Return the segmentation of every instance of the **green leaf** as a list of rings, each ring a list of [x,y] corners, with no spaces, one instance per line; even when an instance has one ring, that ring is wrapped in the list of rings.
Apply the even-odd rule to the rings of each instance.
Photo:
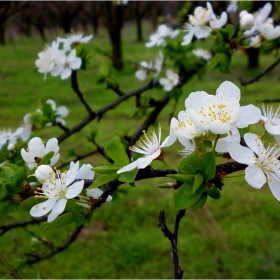
[[[58,217],[53,221],[45,224],[44,230],[49,230],[54,228],[58,228],[64,226],[65,226],[73,222],[74,220],[73,214],[70,212],[67,213],[62,215]]]
[[[129,164],[129,159],[124,149],[123,144],[122,144],[119,136],[114,136],[116,137],[112,138],[104,148],[107,155],[112,159],[113,159],[116,164],[120,166],[124,166],[128,164]]]
[[[177,174],[168,174],[167,177],[174,179],[174,180],[182,182],[191,184],[192,185],[194,181],[195,177],[195,175],[178,174]]]
[[[0,221],[4,219],[9,213],[12,209],[13,205],[14,205],[12,201],[8,200],[10,201],[6,201],[2,203],[0,203]]]
[[[235,33],[236,30],[234,26],[232,25],[226,25],[225,29],[226,29],[228,34],[227,35],[228,39],[231,39]]]
[[[179,165],[179,173],[182,173],[190,175],[191,174],[195,175],[199,169],[200,163],[200,159],[197,153],[195,152],[193,152],[181,161]]]
[[[5,176],[10,177],[14,174],[15,170],[16,169],[11,168],[10,166],[4,165],[5,166],[1,166],[1,170],[3,171],[4,175],[7,175]]]
[[[194,209],[198,209],[203,207],[207,200],[207,193],[203,193],[202,195],[197,202],[190,206],[190,208]]]
[[[73,217],[73,219],[77,227],[78,227],[84,224],[85,220],[85,216],[78,212],[73,209],[72,208],[72,212],[71,210]]]
[[[54,156],[55,152],[53,151],[52,151],[48,153],[41,159],[40,165],[46,164],[45,165],[51,164],[50,163],[50,161],[53,156]]]
[[[204,176],[201,174],[199,173],[195,175],[195,179],[193,185],[193,193],[195,193],[202,184],[204,181]]]
[[[210,197],[214,199],[219,199],[221,196],[221,194],[219,190],[214,186],[212,188],[211,186],[211,190],[210,188],[207,192]]]
[[[208,152],[204,154],[201,161],[201,165],[200,168],[201,172],[204,176],[206,180],[210,180],[211,179],[215,176],[216,168],[215,161],[215,157],[214,153],[210,152]]]
[[[119,176],[119,174],[115,173],[113,174],[105,174],[95,179],[93,183],[91,184],[89,188],[96,188],[104,185],[118,178]]]
[[[127,183],[133,183],[135,180],[135,178],[139,170],[137,168],[131,171],[127,172],[125,172],[121,173],[118,179],[119,181]]]
[[[13,176],[8,179],[6,183],[6,186],[9,193],[16,193],[21,190],[21,188],[22,184],[25,179],[25,172],[23,168],[21,167],[13,173]]]
[[[117,166],[100,166],[92,168],[92,170],[98,173],[102,174],[106,174],[117,173],[115,172],[121,168]]]
[[[178,209],[182,209],[187,208],[193,205],[199,200],[206,188],[206,187],[203,183],[197,190],[194,194],[188,194],[183,184],[176,192],[174,196],[174,203],[176,208]]]

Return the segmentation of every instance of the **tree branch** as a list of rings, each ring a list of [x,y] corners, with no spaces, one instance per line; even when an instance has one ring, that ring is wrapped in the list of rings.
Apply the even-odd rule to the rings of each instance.
[[[58,138],[58,142],[60,143],[69,137],[73,134],[79,131],[83,128],[94,119],[97,117],[99,118],[99,121],[103,115],[108,111],[115,108],[121,103],[126,100],[134,96],[140,95],[142,93],[149,89],[154,87],[154,86],[158,85],[159,81],[154,81],[156,82],[150,83],[136,90],[130,92],[119,97],[115,100],[102,108],[94,112],[88,116],[77,125],[70,129]]]
[[[275,62],[270,65],[269,67],[253,78],[251,79],[244,79],[241,77],[238,78],[239,82],[240,80],[241,85],[247,85],[257,81],[265,75],[276,67],[280,62],[280,58],[278,58]]]
[[[56,247],[53,247],[50,253],[45,255],[26,254],[24,254],[30,258],[25,262],[28,264],[32,264],[48,259],[61,252],[62,252],[70,246],[76,239],[78,235],[81,231],[83,227],[83,225],[79,227],[74,231],[66,242],[60,246]],[[48,248],[50,248],[49,245]]]
[[[82,93],[79,88],[77,77],[77,72],[75,69],[71,74],[71,84],[74,91],[75,91],[79,98],[81,102],[84,106],[90,115],[94,115],[94,113],[90,107],[85,100]]]
[[[174,270],[174,279],[182,279],[183,277],[184,272],[180,266],[179,263],[179,259],[177,247],[177,243],[179,226],[181,220],[184,216],[186,211],[186,209],[180,209],[176,216],[176,220],[174,226],[174,232],[172,233],[168,228],[166,224],[165,215],[164,209],[159,212],[159,216],[158,218],[159,222],[158,226],[161,230],[163,233],[165,237],[167,237],[170,242],[172,249],[173,268]]]

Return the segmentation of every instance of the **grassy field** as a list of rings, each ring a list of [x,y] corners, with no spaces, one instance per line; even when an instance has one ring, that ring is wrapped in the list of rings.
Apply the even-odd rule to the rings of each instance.
[[[74,226],[70,224],[67,228],[44,231],[42,225],[11,231],[0,237],[1,256],[11,267],[17,268],[22,278],[35,278],[38,270],[46,278],[173,278],[170,244],[157,227],[158,210],[165,209],[168,224],[173,225],[176,212],[173,203],[173,191],[157,188],[156,184],[167,180],[149,180],[137,184],[135,188],[124,185],[120,187],[113,201],[104,205],[94,213],[91,222],[87,223],[76,242],[65,251],[49,260],[43,261],[30,267],[21,265],[24,253],[39,249],[38,244],[31,236],[35,233],[57,244],[63,240]],[[185,271],[184,278],[279,278],[280,272],[280,233],[279,235],[280,204],[272,195],[267,186],[260,190],[256,190],[247,185],[241,177],[234,180],[226,179],[221,199],[217,201],[209,199],[202,210],[188,210],[181,224],[179,239],[179,253],[182,267]],[[34,111],[38,106],[38,100],[54,99],[58,105],[66,105],[69,109],[70,113],[66,120],[69,128],[77,123],[77,116],[83,118],[86,114],[85,109],[79,104],[78,99],[71,89],[69,80],[64,81],[48,76],[45,82],[43,76],[37,73],[34,62],[44,45],[36,36],[31,38],[17,37],[5,46],[1,46],[0,59],[0,127],[19,127],[25,113]],[[132,100],[105,115],[100,123],[94,122],[80,132],[63,143],[60,148],[64,151],[71,145],[80,153],[88,151],[93,146],[86,141],[87,134],[94,130],[99,131],[97,141],[102,145],[117,134],[123,135],[127,132],[131,132],[139,120],[130,118],[134,112],[132,104],[136,101]],[[224,75],[212,70],[201,80],[194,76],[184,87],[184,92],[175,114],[184,109],[184,101],[190,92],[202,89],[212,94],[223,81],[230,80],[238,85],[238,77],[251,78],[261,69],[247,71],[245,54],[239,53],[234,57],[232,75]],[[116,94],[105,89],[104,85],[96,85],[96,75],[100,64],[105,58],[94,54],[89,69],[79,72],[79,81],[86,98],[95,110],[116,98]],[[241,88],[243,104],[253,103],[260,106],[263,99],[279,98],[280,89],[278,67],[257,83]],[[145,48],[143,43],[136,43],[134,28],[128,25],[123,32],[123,50],[125,59],[138,61],[153,60],[158,50]],[[126,92],[142,85],[134,76],[133,64],[127,62],[123,71],[114,73],[122,89]],[[29,219],[29,210],[35,201],[31,199],[21,204],[18,212],[12,214],[8,221]],[[169,105],[158,117],[166,136],[168,132],[168,120],[173,104]],[[109,41],[105,30],[101,30],[99,36],[89,43],[89,49],[95,44],[109,47]],[[38,134],[44,137],[57,137],[63,133],[57,128],[48,128]],[[6,268],[0,264],[0,278],[12,278]],[[84,160],[94,165],[100,165],[105,162],[101,157]],[[273,61],[272,57],[261,56],[262,69]],[[166,150],[167,157],[176,162],[177,156],[171,148]],[[151,32],[150,26],[145,26],[146,39]],[[157,96],[160,92],[153,90],[146,94]],[[62,34],[49,34],[50,41]],[[255,129],[261,131],[261,125]]]

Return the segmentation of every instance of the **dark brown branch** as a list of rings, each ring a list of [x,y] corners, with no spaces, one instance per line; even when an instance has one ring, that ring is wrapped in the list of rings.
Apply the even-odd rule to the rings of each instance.
[[[78,235],[81,231],[83,227],[83,225],[79,227],[74,231],[66,242],[60,246],[52,248],[51,252],[48,254],[44,255],[26,254],[26,255],[31,258],[27,260],[26,263],[29,264],[33,264],[50,258],[57,254],[62,252],[70,246],[76,239]]]
[[[174,232],[172,233],[168,228],[166,224],[165,215],[164,209],[159,212],[159,216],[158,218],[159,222],[158,226],[161,230],[163,233],[165,237],[167,237],[170,242],[172,250],[173,267],[174,271],[174,279],[182,279],[183,277],[184,272],[180,266],[179,263],[179,259],[177,247],[178,232],[181,219],[185,216],[186,209],[180,209],[176,216],[176,220],[174,226]]]
[[[56,122],[56,125],[60,128],[65,132],[67,133],[69,130],[69,128],[68,128],[61,123],[60,122]]]
[[[73,134],[79,131],[83,128],[94,119],[97,117],[100,119],[106,112],[117,107],[119,104],[128,99],[134,96],[140,95],[142,93],[149,89],[154,87],[154,86],[158,85],[158,81],[154,81],[156,82],[150,83],[138,89],[121,96],[112,102],[100,109],[94,112],[88,116],[77,125],[70,129],[70,130],[59,137],[58,138],[58,142],[60,143],[69,137]]]
[[[11,224],[5,225],[0,226],[0,232],[1,230],[0,236],[1,236],[11,229],[19,227],[25,227],[31,224],[38,224],[45,220],[45,219],[43,216],[42,218],[32,219],[27,221],[21,222],[16,222]]]
[[[94,115],[94,113],[90,107],[85,100],[82,93],[79,88],[77,77],[77,71],[73,70],[71,74],[71,84],[74,91],[75,91],[79,98],[81,102],[84,106],[90,115]]]
[[[247,85],[257,81],[265,75],[276,67],[280,62],[280,58],[277,59],[277,60],[266,69],[256,76],[254,78],[250,79],[244,79],[241,77],[238,78],[239,82],[240,80],[241,85]]]

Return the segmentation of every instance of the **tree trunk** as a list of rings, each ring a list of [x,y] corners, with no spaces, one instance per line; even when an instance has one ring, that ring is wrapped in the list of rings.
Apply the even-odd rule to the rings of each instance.
[[[247,63],[247,68],[249,69],[258,68],[259,66],[259,49],[257,48],[249,48],[251,49],[246,49],[245,52],[247,55],[248,60]]]
[[[141,42],[143,41],[142,30],[142,22],[141,15],[140,17],[137,13],[136,15],[136,19],[137,35],[137,42]]]
[[[117,70],[121,70],[123,67],[122,55],[121,40],[121,30],[123,23],[122,5],[113,5],[112,1],[107,1],[105,2],[104,3],[104,14],[106,21],[106,25],[109,35],[111,43],[113,49],[112,53],[112,57],[113,67]]]
[[[6,43],[6,38],[5,34],[6,32],[6,28],[5,23],[2,23],[0,27],[0,43],[1,45],[5,45]]]

